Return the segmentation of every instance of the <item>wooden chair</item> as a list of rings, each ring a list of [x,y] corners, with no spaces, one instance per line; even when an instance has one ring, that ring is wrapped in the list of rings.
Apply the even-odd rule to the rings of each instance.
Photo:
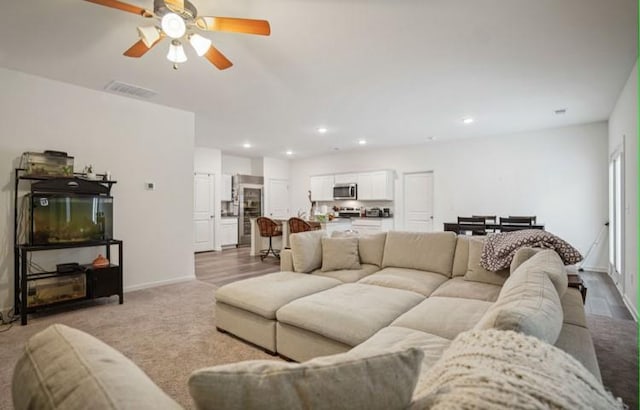
[[[309,222],[297,217],[293,217],[288,220],[289,232],[291,234],[302,232],[310,231],[315,229]]]
[[[531,229],[533,224],[532,221],[532,217],[500,217],[500,232],[509,232],[527,229]]]
[[[273,220],[269,218],[265,217],[258,217],[256,221],[258,226],[259,232],[261,237],[269,237],[269,248],[265,250],[260,250],[260,257],[262,262],[270,253],[272,254],[280,260],[279,250],[274,249],[272,245],[272,241],[273,237],[282,236],[282,231],[281,226]]]
[[[481,235],[486,235],[486,221],[484,217],[458,217],[458,234],[467,234],[467,232],[471,232],[472,235],[476,236]]]

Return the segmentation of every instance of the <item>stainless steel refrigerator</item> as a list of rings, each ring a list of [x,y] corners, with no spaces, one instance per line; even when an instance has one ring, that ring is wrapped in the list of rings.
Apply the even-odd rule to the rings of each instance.
[[[246,175],[237,175],[233,177],[234,199],[237,203],[239,220],[238,227],[238,245],[249,245],[251,242],[251,219],[262,216],[263,210],[263,177]]]

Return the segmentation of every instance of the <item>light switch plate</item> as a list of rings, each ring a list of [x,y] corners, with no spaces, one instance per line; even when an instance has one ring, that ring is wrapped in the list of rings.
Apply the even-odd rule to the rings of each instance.
[[[145,189],[148,190],[152,191],[155,190],[155,183],[153,182],[145,182]]]

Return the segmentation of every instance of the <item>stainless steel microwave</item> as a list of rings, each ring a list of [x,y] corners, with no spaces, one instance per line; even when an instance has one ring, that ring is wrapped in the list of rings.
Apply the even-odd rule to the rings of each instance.
[[[357,200],[357,184],[353,183],[348,184],[338,184],[334,185],[333,190],[333,195],[334,199],[339,200]]]

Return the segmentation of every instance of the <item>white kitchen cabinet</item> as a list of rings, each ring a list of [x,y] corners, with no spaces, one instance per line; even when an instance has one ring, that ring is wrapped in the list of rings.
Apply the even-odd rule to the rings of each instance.
[[[347,174],[338,174],[334,175],[334,183],[337,184],[345,184],[356,183],[357,185],[359,178],[359,174],[355,173],[349,173]]]
[[[334,175],[326,175],[324,176],[314,176],[310,177],[310,189],[312,193],[312,201],[333,201],[333,197]]]
[[[221,246],[238,245],[238,218],[221,218]]]
[[[232,201],[232,176],[230,175],[222,175],[222,188],[221,201]]]
[[[360,234],[368,234],[373,233],[386,232],[394,229],[394,223],[393,218],[353,218],[351,222],[351,229],[358,232]]]
[[[358,200],[394,200],[394,186],[393,171],[376,171],[358,174]]]
[[[337,231],[342,232],[352,229],[351,219],[345,219],[343,220],[336,220],[329,222],[325,223],[325,228],[329,236],[331,236],[333,232]]]

